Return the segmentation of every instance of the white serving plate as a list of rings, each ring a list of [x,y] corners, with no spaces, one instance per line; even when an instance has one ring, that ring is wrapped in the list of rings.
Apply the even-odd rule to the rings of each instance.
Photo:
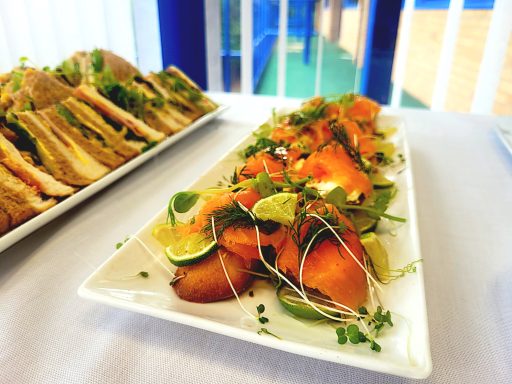
[[[495,128],[496,132],[503,143],[510,153],[512,155],[512,116],[498,118],[498,123]]]
[[[0,237],[0,253],[39,228],[61,215],[75,206],[119,179],[161,152],[218,116],[229,107],[220,105],[217,109],[201,117],[193,122],[188,126],[178,133],[167,138],[156,146],[132,159],[118,168],[109,173],[99,180],[80,190],[76,193],[48,210],[38,215]]]
[[[246,293],[240,295],[244,306],[256,313],[256,305],[263,303],[266,308],[264,315],[271,320],[264,327],[282,339],[256,333],[263,326],[244,313],[234,299],[208,304],[189,303],[180,299],[169,285],[171,278],[169,271],[175,268],[167,261],[162,247],[151,235],[152,228],[157,224],[165,222],[167,211],[165,207],[136,233],[125,245],[118,250],[80,286],[78,293],[81,297],[116,307],[184,324],[277,349],[318,359],[411,378],[426,378],[432,370],[430,351],[422,265],[417,263],[417,272],[399,279],[384,287],[384,292],[380,295],[385,308],[391,310],[394,326],[386,330],[377,340],[383,349],[379,354],[370,350],[368,344],[352,345],[338,345],[335,328],[327,324],[311,326],[311,321],[299,320],[293,317],[281,307],[270,284],[260,281],[253,285],[254,298]],[[404,124],[401,118],[394,116],[382,116],[379,120],[379,126],[394,126],[399,129],[394,139],[399,151],[405,155],[406,165],[401,171],[389,176],[395,180],[400,190],[388,212],[408,218],[407,223],[398,227],[390,234],[390,224],[382,223],[381,238],[385,241],[390,257],[391,267],[400,267],[421,258],[409,149],[404,134]],[[253,137],[247,137],[191,186],[189,190],[199,190],[214,185],[225,176],[231,175],[235,166],[241,164],[238,151],[252,141]],[[148,271],[149,277],[128,278],[141,271]]]

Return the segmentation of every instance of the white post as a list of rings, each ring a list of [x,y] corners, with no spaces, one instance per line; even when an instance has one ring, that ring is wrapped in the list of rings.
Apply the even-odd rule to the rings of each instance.
[[[159,17],[157,0],[132,0],[132,5],[134,32],[137,57],[137,65],[143,74],[151,71],[160,71],[162,68],[162,58],[160,34]]]
[[[241,0],[241,75],[241,93],[248,94],[253,94],[253,0]]]
[[[280,0],[279,5],[279,20],[278,43],[278,59],[277,82],[277,95],[283,97],[285,96],[286,82],[286,65],[287,43],[288,15],[288,0]]]
[[[324,7],[322,1],[319,6],[320,11],[318,17],[319,15],[318,36],[318,43],[316,63],[315,84],[315,90],[314,94],[317,96],[320,95],[321,91],[322,66],[323,62],[323,53],[324,39],[322,35],[322,30],[324,14]]]
[[[488,114],[492,112],[494,101],[499,84],[502,70],[508,46],[512,32],[512,1],[508,0],[495,0],[494,7],[485,47],[472,103],[471,112],[478,113]]]
[[[207,71],[208,91],[223,91],[222,80],[221,40],[222,31],[221,29],[220,0],[204,0],[205,14],[206,51],[207,57]]]
[[[391,106],[395,107],[399,107],[401,102],[406,69],[407,57],[409,46],[411,25],[415,2],[415,0],[405,0],[404,7],[401,15],[401,19],[396,57],[394,64],[394,75],[391,102]]]
[[[433,93],[431,109],[434,110],[443,110],[445,103],[452,63],[459,29],[461,14],[462,14],[464,1],[462,0],[451,0],[450,2],[444,36],[440,59],[437,70],[437,74]]]

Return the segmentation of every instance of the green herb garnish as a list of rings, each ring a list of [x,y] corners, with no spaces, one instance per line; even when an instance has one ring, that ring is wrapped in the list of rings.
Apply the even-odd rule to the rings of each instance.
[[[104,62],[102,54],[100,50],[98,49],[94,49],[91,53],[91,63],[93,70],[95,73],[99,73],[102,71]]]
[[[185,213],[189,211],[197,202],[200,196],[200,194],[196,192],[188,191],[179,192],[172,196],[169,202],[168,207],[168,211],[167,222],[170,222],[172,226],[176,225],[176,218],[174,212],[181,213]]]
[[[265,311],[265,307],[263,304],[259,304],[256,308],[257,308],[258,317],[258,321],[262,324],[268,323],[269,319],[260,315]]]
[[[347,154],[353,161],[356,165],[359,170],[366,173],[370,172],[371,168],[368,164],[364,162],[360,152],[358,148],[354,147],[351,143],[345,128],[334,120],[329,122],[329,127],[333,135],[334,139],[336,143],[340,144]]]
[[[379,334],[386,325],[392,328],[393,324],[391,317],[391,314],[389,310],[385,312],[383,311],[382,307],[378,306],[376,312],[372,315],[370,315],[365,307],[361,307],[358,311],[364,321],[369,323],[367,324],[374,327],[369,330],[369,333],[365,334],[360,330],[357,324],[351,324],[346,327],[338,327],[336,330],[339,344],[345,344],[349,341],[354,344],[369,342],[370,349],[376,352],[381,352],[381,346],[375,341],[375,337]]]
[[[257,330],[258,335],[266,334],[274,337],[280,340],[282,338],[272,333],[266,328],[261,328],[258,332]]]

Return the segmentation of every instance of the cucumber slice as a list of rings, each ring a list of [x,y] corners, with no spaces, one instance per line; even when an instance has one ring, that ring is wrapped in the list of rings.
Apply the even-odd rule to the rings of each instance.
[[[363,234],[375,230],[378,222],[378,219],[373,218],[369,216],[366,212],[362,211],[354,211],[352,214],[352,220],[357,229],[359,234]]]
[[[370,179],[372,183],[375,188],[388,188],[393,186],[394,182],[388,179],[380,173],[373,173],[370,175]]]
[[[373,232],[369,232],[362,235],[360,240],[366,252],[370,258],[376,273],[380,281],[385,282],[389,281],[389,258],[386,249],[382,243],[377,235]]]
[[[168,246],[165,250],[166,255],[172,264],[178,266],[184,266],[194,264],[202,260],[212,254],[218,247],[218,245],[215,241],[211,240],[201,233],[192,233],[185,236],[178,241],[174,242]]]

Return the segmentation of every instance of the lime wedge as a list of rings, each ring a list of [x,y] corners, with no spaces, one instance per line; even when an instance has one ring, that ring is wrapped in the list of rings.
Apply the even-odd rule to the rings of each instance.
[[[196,263],[207,257],[215,251],[218,246],[216,242],[210,239],[201,233],[190,233],[171,243],[165,250],[166,255],[171,263],[177,266],[183,266]]]
[[[385,128],[381,128],[376,132],[379,134],[385,135],[384,136],[384,138],[387,139],[392,136],[396,133],[398,129],[395,127],[389,127]]]
[[[377,173],[373,173],[370,175],[370,179],[372,183],[375,188],[386,188],[390,187],[394,185],[394,182],[388,179],[380,173],[378,171]]]
[[[277,292],[278,299],[282,306],[289,312],[298,317],[306,319],[319,320],[326,318],[326,317],[317,311],[303,300],[292,288],[282,287]],[[310,300],[322,311],[332,316],[338,316],[337,312],[330,310],[324,305],[315,300]]]
[[[392,142],[377,141],[376,146],[376,152],[382,152],[384,156],[388,157],[392,157],[395,152],[395,146]]]
[[[295,210],[297,203],[297,194],[283,192],[285,193],[278,193],[260,200],[253,206],[252,211],[257,218],[264,221],[272,220],[273,221],[290,227],[295,217]]]
[[[388,254],[385,248],[381,242],[378,236],[373,232],[369,232],[362,235],[360,239],[361,242],[372,263],[376,273],[380,281],[385,282],[389,281],[389,261]]]
[[[170,224],[158,224],[153,228],[152,232],[152,236],[158,241],[165,247],[169,246],[171,244],[180,240],[183,236],[183,234],[180,234],[178,227]]]

